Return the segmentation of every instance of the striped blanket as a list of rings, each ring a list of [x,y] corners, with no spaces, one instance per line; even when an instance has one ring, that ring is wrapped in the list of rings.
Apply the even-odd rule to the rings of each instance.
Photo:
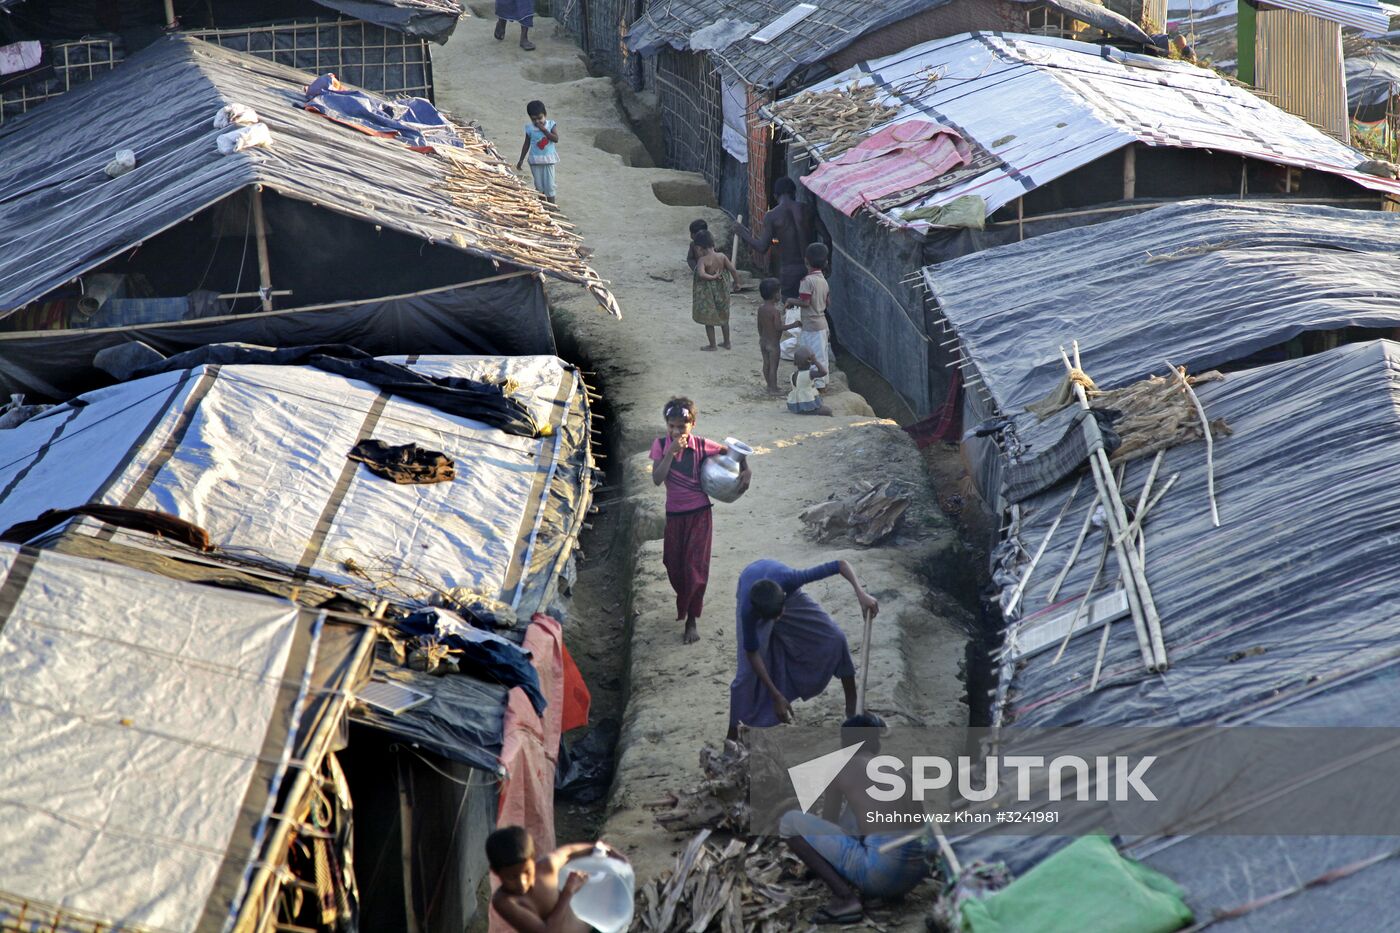
[[[886,127],[835,159],[822,164],[802,181],[809,190],[848,216],[852,216],[864,205],[879,198],[923,184],[969,162],[972,156],[971,148],[956,131],[937,123],[923,120],[911,120]]]

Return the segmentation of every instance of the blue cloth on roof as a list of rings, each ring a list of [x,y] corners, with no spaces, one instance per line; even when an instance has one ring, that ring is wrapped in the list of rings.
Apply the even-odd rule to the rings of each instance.
[[[432,609],[414,613],[396,623],[398,629],[405,634],[434,636],[447,647],[462,652],[456,657],[460,670],[487,682],[498,683],[508,688],[519,687],[526,693],[537,715],[542,716],[547,705],[529,652],[504,639],[484,631],[479,633],[449,615]]]
[[[414,97],[401,97],[391,102],[377,99],[361,91],[340,90],[323,90],[307,99],[303,105],[307,110],[321,114],[335,121],[349,124],[374,135],[395,137],[414,148],[425,149],[432,146],[466,147],[451,125],[429,101]],[[313,82],[311,89],[316,89],[318,82]]]

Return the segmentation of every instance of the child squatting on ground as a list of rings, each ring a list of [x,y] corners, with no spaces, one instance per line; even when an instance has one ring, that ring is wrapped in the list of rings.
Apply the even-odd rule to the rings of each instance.
[[[508,825],[489,834],[485,844],[489,867],[499,881],[499,887],[492,897],[492,907],[517,933],[586,933],[592,929],[575,915],[570,906],[573,895],[585,884],[585,876],[579,873],[571,873],[561,888],[559,881],[560,873],[569,860],[591,854],[596,844],[582,843],[561,846],[546,856],[536,859],[534,840],[523,827]],[[618,851],[604,845],[607,856],[627,861]]]
[[[794,371],[791,377],[792,388],[787,397],[787,407],[792,413],[801,414],[833,416],[833,411],[824,405],[816,386],[816,380],[827,376],[827,370],[815,358],[809,347],[799,344],[794,352]]]
[[[535,187],[550,203],[556,203],[556,190],[555,173],[558,157],[556,145],[559,139],[556,122],[548,119],[545,105],[539,99],[527,102],[526,112],[531,121],[524,126],[525,139],[515,167],[518,171],[527,157]]]
[[[787,300],[787,304],[801,308],[801,330],[799,336],[799,345],[809,349],[822,370],[821,375],[814,382],[816,389],[824,389],[827,383],[825,378],[830,367],[829,354],[829,331],[826,313],[829,303],[829,286],[822,272],[829,255],[827,247],[820,243],[813,243],[806,248],[805,256],[808,273],[799,286],[799,298]]]
[[[800,321],[789,324],[784,323],[784,304],[781,298],[781,284],[778,278],[766,278],[760,283],[759,290],[763,301],[757,310],[757,323],[764,379],[769,393],[775,395],[785,394],[776,381],[781,357],[781,343],[785,331],[800,327]]]
[[[715,327],[721,327],[724,349],[732,349],[729,328],[730,305],[729,298],[730,291],[737,291],[737,272],[729,257],[715,250],[712,234],[706,229],[697,232],[692,240],[698,251],[698,259],[694,272],[693,287],[692,316],[694,321],[705,326],[708,344],[700,349],[710,351],[716,350]]]
[[[691,433],[696,421],[696,407],[689,398],[677,397],[667,402],[662,412],[667,426],[667,436],[655,440],[650,451],[654,484],[666,486],[666,521],[663,545],[663,563],[676,596],[677,621],[685,620],[683,642],[689,644],[698,640],[698,621],[703,609],[703,600],[708,581],[713,536],[712,503],[700,485],[700,472],[706,457],[729,452],[727,447]],[[740,480],[746,490],[752,477],[747,461],[742,461]]]

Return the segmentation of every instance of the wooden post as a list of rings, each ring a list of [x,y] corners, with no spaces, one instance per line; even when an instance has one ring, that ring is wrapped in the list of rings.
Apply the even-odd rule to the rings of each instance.
[[[1018,236],[1018,241],[1024,240],[1024,229],[1023,225],[1024,215],[1024,211],[1023,198],[1017,198],[1017,214]]]
[[[262,294],[262,310],[267,311],[273,310],[271,295],[271,284],[261,186],[254,186],[252,207],[254,218],[259,275]]]
[[[173,28],[177,22],[174,10],[173,0],[164,0],[164,11],[166,24],[167,28]]]
[[[1123,200],[1130,201],[1135,199],[1136,181],[1136,144],[1131,144],[1124,149],[1123,164]]]

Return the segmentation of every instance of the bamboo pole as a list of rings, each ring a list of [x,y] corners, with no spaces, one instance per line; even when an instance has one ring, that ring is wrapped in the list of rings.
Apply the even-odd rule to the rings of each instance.
[[[1121,538],[1127,523],[1125,511],[1107,454],[1100,447],[1090,455],[1091,468],[1099,495],[1105,504],[1110,539],[1119,539],[1112,546],[1124,585],[1145,665],[1150,670],[1165,668],[1167,663],[1156,612],[1144,574],[1136,562],[1136,551],[1129,552],[1128,546]],[[1071,379],[1073,391],[1083,411],[1092,411],[1083,386]],[[1068,373],[1083,371],[1071,364],[1069,357],[1061,347],[1062,359]]]
[[[1077,606],[1069,627],[1051,663],[1052,665],[1059,662],[1071,638],[1077,627],[1079,619],[1087,606],[1096,588],[1106,563],[1110,545],[1106,535],[1105,540],[1095,572],[1086,591]]]
[[[273,310],[270,270],[266,237],[266,230],[261,186],[255,186],[252,193],[252,203],[254,219],[262,308],[265,312]]]
[[[1056,578],[1046,599],[1046,604],[1053,603],[1078,556],[1092,524],[1092,520],[1099,505],[1099,500],[1095,499],[1090,506],[1068,559]]]
[[[739,241],[739,235],[736,229],[732,236],[731,255],[731,263],[737,270],[737,260]],[[743,223],[743,214],[738,214],[736,220],[736,226],[742,227]]]
[[[1220,524],[1215,493],[1213,458],[1213,439],[1211,426],[1203,406],[1186,377],[1184,367],[1180,368],[1174,367],[1168,359],[1167,363],[1180,382],[1196,411],[1201,422],[1206,446],[1207,468],[1207,488],[1213,526],[1218,528]]]
[[[1134,200],[1136,195],[1136,144],[1130,144],[1124,149],[1123,162],[1123,200],[1128,201]]]
[[[1008,615],[1014,612],[1022,596],[1032,574],[1050,541],[1076,497],[1082,482],[1082,474],[1076,481],[1070,495],[1047,531],[1013,592],[1005,610]]]

